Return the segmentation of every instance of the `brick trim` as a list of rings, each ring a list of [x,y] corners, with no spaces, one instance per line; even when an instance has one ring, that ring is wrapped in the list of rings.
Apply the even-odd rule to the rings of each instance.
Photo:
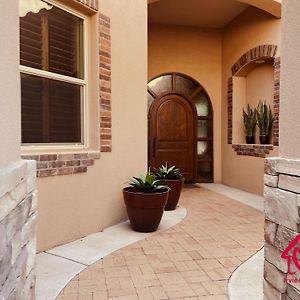
[[[228,80],[227,100],[228,112],[228,144],[232,144],[233,123],[233,79],[231,76]]]
[[[100,96],[99,100],[100,110],[100,152],[112,152],[112,126],[111,103],[111,39],[110,20],[111,19],[100,13],[99,16],[99,75],[100,79],[99,86],[99,92]]]
[[[233,76],[236,76],[245,66],[254,61],[257,60],[265,58],[275,58],[277,50],[277,46],[275,45],[261,45],[251,49],[241,56],[236,62],[233,66],[231,70]]]
[[[65,175],[72,174],[88,172],[87,171],[88,166],[94,165],[94,160],[100,158],[100,152],[87,152],[85,153],[76,153],[52,154],[28,155],[22,155],[23,159],[31,160],[35,160],[37,165],[37,177],[45,177],[59,175]]]
[[[274,115],[273,130],[273,142],[274,146],[279,146],[279,119],[280,99],[280,57],[276,57],[274,61],[274,97],[273,102],[274,106],[273,111]]]
[[[98,0],[73,0],[89,8],[90,9],[95,10],[93,11],[98,11]]]
[[[251,156],[265,158],[267,154],[269,154],[272,149],[273,151],[273,145],[259,145],[253,144],[255,145],[249,144],[234,144],[232,146],[234,150],[237,154],[238,155]]]

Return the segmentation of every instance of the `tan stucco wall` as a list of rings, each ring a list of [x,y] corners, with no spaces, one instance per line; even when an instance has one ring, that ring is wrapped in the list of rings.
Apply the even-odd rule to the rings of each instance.
[[[147,102],[146,98],[147,68],[147,0],[100,0],[100,12],[111,18],[112,52],[112,115],[113,125],[112,129],[113,147],[112,153],[102,153],[100,159],[95,161],[95,165],[88,168],[88,172],[83,174],[60,176],[38,179],[39,201],[38,248],[41,251],[100,230],[125,218],[125,212],[121,190],[131,176],[145,172],[147,164]]]
[[[1,42],[0,53],[0,139],[1,143],[0,150],[0,166],[20,158],[20,133],[21,135],[20,94],[19,55],[19,31],[18,22],[19,18],[18,13],[18,1],[0,1],[0,9],[6,17],[1,18],[0,23],[0,38]]]
[[[268,62],[258,66],[252,70],[245,76],[239,76],[233,77],[233,84],[234,88],[233,93],[233,99],[234,103],[233,112],[233,142],[234,144],[238,143],[241,144],[245,143],[245,133],[243,119],[242,115],[243,113],[243,109],[247,108],[248,103],[252,109],[257,108],[259,101],[266,102],[267,105],[271,105],[270,106],[273,111],[274,83],[274,71],[273,62]],[[259,144],[259,129],[260,128],[256,127],[255,141]]]
[[[214,114],[214,177],[216,183],[221,181],[221,110],[221,62],[222,30],[210,30],[179,26],[150,25],[148,37],[148,80],[160,74],[170,72],[177,72],[185,74],[197,80],[206,90],[212,102]]]
[[[222,177],[223,183],[235,187],[258,194],[262,194],[263,188],[263,159],[261,158],[242,156],[237,156],[233,150],[231,145],[227,145],[227,82],[229,77],[232,76],[231,71],[231,67],[239,58],[242,55],[252,48],[265,44],[272,44],[279,45],[280,39],[280,20],[273,17],[261,11],[254,8],[249,8],[226,27],[224,31],[223,42],[222,65],[223,69],[222,78]],[[269,155],[277,156],[277,148]],[[280,57],[280,47],[276,55]]]
[[[300,1],[294,0],[283,0],[282,41],[282,54],[281,77],[281,91],[280,116],[281,120],[280,125],[280,157],[295,158],[299,159],[300,153],[300,121],[299,123],[300,109],[299,101],[300,87],[299,83],[300,81],[300,55],[299,51],[300,43],[300,38],[299,34],[295,32],[295,28],[299,28],[300,24],[299,14],[300,8]]]

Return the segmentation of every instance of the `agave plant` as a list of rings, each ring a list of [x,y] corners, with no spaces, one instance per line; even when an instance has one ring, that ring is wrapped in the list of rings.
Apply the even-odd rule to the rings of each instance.
[[[260,130],[260,135],[263,136],[268,136],[270,133],[272,127],[273,121],[273,115],[270,106],[267,106],[267,104],[260,101],[258,105],[257,112],[257,124]]]
[[[163,180],[164,179],[181,179],[183,178],[181,173],[180,170],[181,169],[176,168],[176,166],[175,165],[169,168],[168,169],[167,161],[166,164],[161,166],[156,174],[156,178]]]
[[[245,128],[246,136],[254,136],[257,122],[257,110],[255,109],[250,108],[250,107],[249,103],[247,106],[247,110],[246,112],[243,108],[243,119]]]
[[[138,177],[133,177],[130,182],[130,185],[135,188],[138,192],[149,193],[153,193],[166,191],[168,188],[167,186],[161,185],[159,180],[157,179],[156,178],[155,174],[151,174],[150,170],[145,174],[147,175],[141,175]]]

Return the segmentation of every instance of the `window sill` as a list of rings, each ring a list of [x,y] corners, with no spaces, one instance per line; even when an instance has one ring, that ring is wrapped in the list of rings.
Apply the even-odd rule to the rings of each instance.
[[[261,145],[263,144],[233,144],[232,146],[237,155],[250,156],[264,158],[269,154],[272,149],[273,151],[273,145],[271,144]]]

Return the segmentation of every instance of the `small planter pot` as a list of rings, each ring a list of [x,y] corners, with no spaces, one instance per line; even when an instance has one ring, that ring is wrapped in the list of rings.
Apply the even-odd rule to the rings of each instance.
[[[260,144],[269,144],[269,136],[262,135],[258,138],[260,138]]]
[[[169,197],[166,205],[165,208],[166,211],[175,210],[177,205],[178,204],[181,192],[184,182],[184,178],[180,179],[166,180],[161,180],[161,182],[163,185],[167,185],[170,189]]]
[[[151,232],[156,231],[160,223],[169,194],[169,190],[166,189],[166,191],[158,193],[142,193],[138,192],[132,187],[127,187],[123,189],[123,193],[124,201],[126,206],[128,217],[130,221],[132,227],[135,231],[142,232]]]
[[[255,142],[255,137],[253,136],[246,136],[246,143],[249,144],[254,144]]]

